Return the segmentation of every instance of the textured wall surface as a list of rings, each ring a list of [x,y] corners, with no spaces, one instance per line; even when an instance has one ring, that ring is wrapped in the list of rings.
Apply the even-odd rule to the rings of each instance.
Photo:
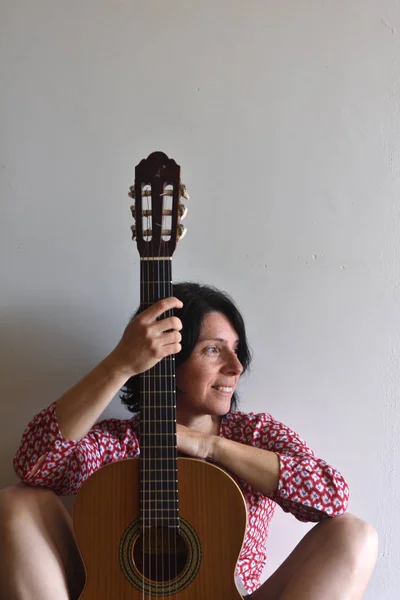
[[[0,486],[13,482],[12,458],[27,420],[74,383],[112,349],[138,302],[138,254],[130,239],[128,186],[132,183],[134,165],[154,150],[161,149],[180,162],[191,196],[187,221],[188,233],[175,254],[174,278],[199,280],[220,286],[234,296],[245,316],[254,355],[253,371],[241,387],[242,409],[269,412],[299,432],[320,456],[342,471],[351,486],[350,511],[373,523],[380,533],[380,558],[366,600],[397,600],[400,563],[399,476],[400,383],[399,186],[400,3],[396,0],[309,0],[169,2],[114,0],[56,1],[0,0],[0,383],[1,453]],[[275,569],[309,528],[279,510],[271,528],[266,575]],[[115,399],[105,414],[128,417]]]

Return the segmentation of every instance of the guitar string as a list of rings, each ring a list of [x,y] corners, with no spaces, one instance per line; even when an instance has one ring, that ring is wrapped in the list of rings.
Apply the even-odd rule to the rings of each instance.
[[[147,517],[147,521],[145,531],[147,535],[147,539],[144,548],[144,553],[147,557],[148,562],[147,569],[148,580],[151,582],[152,576],[151,565],[151,560],[152,552],[151,548],[153,524],[154,515],[151,510],[151,500],[150,496],[152,472],[151,467],[152,462],[150,444],[150,423],[151,409],[152,383],[151,379],[152,369],[148,369],[145,374],[147,380],[146,391],[143,395],[143,406],[145,414],[145,423],[146,433],[144,441],[146,450],[145,455],[145,482],[146,492],[145,503],[147,503],[147,507],[145,511]],[[143,264],[144,285],[146,285],[146,292],[144,296],[146,300],[145,310],[150,307],[150,265],[151,261],[147,260]],[[153,202],[152,192],[152,185],[147,185],[151,194],[146,197],[146,207],[147,211],[151,210]],[[151,229],[150,218],[151,213],[147,212],[146,223],[146,230]],[[146,253],[147,259],[150,255],[150,243],[146,240]],[[151,583],[149,589],[149,598],[151,598]],[[155,513],[155,520],[157,525],[157,513]],[[145,570],[145,564],[143,559],[143,567]]]
[[[146,484],[145,469],[145,457],[143,453],[143,447],[140,448],[141,464],[142,490],[141,507],[141,522],[143,543],[142,548],[142,569],[144,572],[145,548],[146,539],[145,508],[145,488]],[[146,376],[144,372],[140,377],[140,384],[139,388],[140,398],[140,424],[142,436],[141,441],[141,445],[144,446],[145,432],[145,422],[144,402],[146,386]],[[140,262],[140,282],[141,288],[140,292],[141,296],[141,313],[144,309],[144,291],[143,262],[143,258],[141,255]],[[137,225],[138,229],[143,231],[143,220],[142,216],[143,206],[143,198],[142,194],[143,186],[141,183],[140,200],[140,211],[137,212],[137,220],[141,219],[141,226]],[[144,599],[144,577],[142,577],[142,599]]]
[[[141,443],[140,453],[141,463],[141,476],[142,480],[141,485],[141,531],[143,540],[142,551],[142,565],[144,565],[145,551],[144,553],[145,543],[145,508],[144,504],[145,500],[145,460],[142,447],[145,436],[145,419],[143,398],[145,397],[146,379],[145,373],[141,373],[140,380],[139,391],[140,395],[139,399],[140,415]],[[142,192],[143,187],[140,183],[140,192],[138,195],[140,198],[139,208],[136,201],[136,216],[138,221],[141,220],[141,227],[137,221],[136,226],[139,231],[143,230],[142,205],[143,201]],[[143,273],[143,257],[140,255],[140,293],[141,313],[144,309],[144,290],[143,286],[144,282]],[[142,576],[142,599],[144,599],[144,579]],[[139,184],[135,182],[135,188]],[[142,566],[142,570],[144,570],[144,566]]]
[[[158,283],[157,298],[166,298],[165,285],[165,257],[163,254],[162,269],[162,273],[159,272],[158,277]],[[161,461],[162,472],[161,481],[160,485],[162,498],[161,505],[163,508],[165,505],[165,499],[164,492],[166,484],[164,469],[164,463]],[[165,245],[162,241],[162,232],[164,223],[163,214],[165,196],[161,196],[161,212],[160,235],[160,246],[165,252]],[[167,383],[165,368],[167,357],[162,359],[160,366],[160,373],[162,376],[163,385],[159,387],[164,390]],[[161,434],[159,438],[163,440],[162,444],[164,447],[164,441],[166,437],[163,429],[162,412],[161,408],[162,404],[161,398],[159,399],[160,405],[160,428]],[[164,551],[164,525],[165,513],[161,525],[162,547]],[[162,560],[162,576],[163,582],[165,581],[164,574],[164,560]],[[165,416],[167,418],[167,412],[164,408]],[[170,578],[170,568],[167,576]],[[161,249],[158,254],[162,256]],[[168,448],[166,453],[168,459]],[[163,456],[163,451],[159,453]],[[167,501],[168,499],[168,491],[167,493]],[[165,317],[168,318],[168,313]],[[167,462],[167,469],[168,467],[168,460]]]
[[[155,486],[155,493],[157,498],[156,507],[157,505],[157,510],[160,514],[161,544],[161,548],[163,548],[163,512],[162,508],[164,500],[163,485],[164,473],[162,460],[159,464],[161,473],[160,482],[160,490]],[[161,216],[161,222],[158,224],[160,228],[159,246],[157,254],[158,259],[156,260],[157,276],[152,278],[157,281],[157,293],[156,298],[157,300],[161,299],[160,280],[160,258],[162,255],[162,227],[163,223],[162,210],[163,206],[162,205],[163,198],[160,194],[161,202],[160,212]],[[162,412],[162,394],[159,394],[157,400],[159,407],[158,413],[161,420]],[[156,566],[156,580],[158,584],[158,558],[157,545],[156,548],[155,556]],[[163,370],[162,359],[157,365],[160,376]],[[154,451],[157,458],[162,454],[162,450],[160,448]],[[156,546],[157,544],[157,537],[160,533],[160,532],[157,526],[155,531]],[[162,446],[162,436],[158,435],[159,431],[155,437],[159,439],[159,445]],[[163,566],[163,560],[161,563],[162,579],[164,579]],[[161,391],[163,382],[159,382],[158,387],[159,391]],[[165,319],[163,314],[158,318],[161,322]],[[155,230],[154,223],[153,221],[153,230]],[[161,337],[163,336],[163,332],[161,332]],[[153,290],[155,287],[153,282],[153,284]],[[157,398],[155,394],[153,398]]]
[[[166,450],[166,468],[165,479],[163,471],[163,481],[162,488],[166,490],[167,496],[167,503],[162,505],[167,506],[167,519],[166,517],[168,536],[167,535],[168,544],[168,581],[171,581],[170,542],[170,531],[169,522],[170,518],[169,503],[169,497],[170,495],[168,482],[170,478],[170,458],[169,447],[167,447]],[[169,427],[169,411],[171,396],[170,392],[164,396],[166,396],[165,411],[165,437],[168,442],[164,445],[169,446],[170,442]],[[163,287],[163,297],[167,297],[167,277],[169,274],[169,269],[166,268],[166,243],[164,240],[163,247],[163,271],[162,275]],[[164,379],[166,391],[169,392],[169,366],[170,356],[164,358]],[[168,196],[163,196],[161,216],[161,230],[162,230],[164,223],[163,209],[165,208],[165,201]],[[168,311],[166,318],[169,318],[172,311]],[[170,284],[168,285],[168,292],[170,288]],[[164,186],[163,192],[165,192],[165,184]]]
[[[168,527],[168,535],[172,529],[174,551],[173,554],[175,563],[174,567],[175,585],[175,598],[177,593],[177,540],[178,530],[177,526],[178,514],[177,474],[176,439],[176,387],[174,378],[175,374],[175,355],[168,356],[169,375],[168,379],[169,385],[169,392],[168,396],[172,402],[171,407],[171,412],[167,424],[169,431],[169,439],[171,446],[171,456],[168,464],[173,466],[169,473],[169,485],[170,489],[169,494],[173,498],[174,512],[174,523],[172,527]],[[168,280],[169,282],[170,296],[173,296],[172,271],[172,261],[169,262],[169,275]],[[171,207],[172,210],[174,200],[176,193],[174,186],[172,186]],[[169,224],[171,231],[171,237],[173,228],[171,218]],[[171,550],[170,536],[168,539],[168,546]],[[173,314],[173,310],[171,310],[171,317]],[[169,561],[170,557],[171,552],[169,552]]]
[[[152,563],[153,552],[151,547],[154,538],[157,547],[158,515],[157,494],[154,492],[151,498],[151,491],[155,489],[152,482],[154,471],[151,470],[156,462],[154,459],[156,451],[155,447],[150,450],[149,446],[155,446],[154,439],[154,431],[151,433],[151,423],[155,421],[152,414],[156,405],[156,390],[155,377],[150,377],[156,373],[156,365],[149,370],[150,382],[150,391],[149,395],[146,399],[148,431],[149,435],[147,436],[148,454],[150,467],[149,480],[149,492],[148,496],[150,521],[149,534],[149,569],[150,591],[150,599],[151,597],[151,583],[154,579],[154,563]],[[147,219],[147,229],[150,229],[151,244],[153,248],[154,214],[154,190],[153,185],[150,185],[151,195],[147,197],[148,204],[147,209],[151,211]],[[147,275],[146,279],[147,283],[147,303],[149,308],[152,304],[154,299],[150,297],[151,284],[153,287],[153,296],[154,294],[154,283],[150,284],[154,279],[154,261],[147,261]],[[155,579],[158,583],[158,570],[157,551],[155,557]],[[154,407],[150,404],[153,397]],[[149,240],[146,247],[150,247]]]
[[[172,475],[173,487],[175,491],[174,496],[176,508],[176,519],[174,525],[174,546],[175,568],[176,579],[175,582],[175,599],[177,595],[178,573],[177,539],[179,532],[179,496],[178,492],[179,488],[178,475],[177,444],[176,417],[177,409],[176,371],[175,366],[175,354],[172,360],[172,366],[173,377],[171,377],[171,386],[174,391],[174,404],[173,417],[171,425],[174,436],[173,437],[173,447],[172,445],[174,471]],[[177,191],[173,186],[172,204],[171,208],[173,207],[174,199],[176,199],[177,205],[177,211],[180,200],[180,181],[179,181]],[[171,284],[171,289],[173,288],[172,279],[172,262],[171,264],[171,272],[170,276]],[[171,233],[173,229],[172,218],[171,219]],[[177,243],[177,238],[173,241]]]
[[[156,524],[155,533],[156,549],[155,553],[156,571],[156,581],[158,585],[158,559],[159,555],[157,549],[159,548],[158,539],[161,529],[161,551],[164,547],[163,516],[164,494],[164,477],[163,462],[154,460],[157,465],[157,475],[160,474],[159,481],[154,486],[156,501]],[[163,196],[160,195],[161,200],[160,213],[160,224],[154,224],[154,202],[152,202],[153,216],[153,232],[156,229],[154,225],[159,225],[159,245],[157,253],[157,259],[153,265],[153,275],[156,267],[157,271],[157,276],[152,277],[153,283],[153,296],[152,301],[161,299],[160,278],[161,280],[160,269],[160,258],[162,261],[162,235],[163,217],[162,213],[163,207]],[[162,398],[163,394],[158,394],[158,398],[156,398],[156,392],[153,396],[157,405],[158,401],[158,415],[160,419],[160,428],[154,438],[158,440],[160,446],[164,446],[162,437],[159,433],[162,429]],[[159,375],[163,374],[163,358],[157,365],[156,369]],[[162,457],[162,448],[154,449],[154,458]],[[161,559],[161,571],[162,581],[164,581],[164,561]],[[159,392],[163,387],[164,379],[160,377],[158,384]],[[160,513],[160,529],[158,526],[158,513]],[[164,315],[160,315],[159,321],[164,321]],[[157,388],[154,380],[154,390]],[[161,332],[161,337],[163,336],[163,332]],[[156,286],[153,282],[156,281]]]
[[[165,425],[164,438],[166,441],[166,452],[167,464],[166,469],[162,471],[163,474],[161,487],[163,491],[163,500],[162,504],[166,509],[165,521],[167,522],[168,560],[168,580],[170,583],[172,578],[176,578],[177,571],[176,564],[177,557],[176,552],[176,536],[173,529],[172,534],[174,537],[174,547],[175,569],[173,573],[175,577],[171,577],[171,529],[170,520],[173,520],[175,516],[171,519],[171,503],[176,507],[175,497],[171,498],[173,490],[171,484],[176,479],[175,475],[176,473],[171,467],[171,462],[175,467],[174,454],[174,444],[173,435],[174,431],[173,424],[173,407],[176,402],[176,397],[173,392],[173,371],[174,357],[169,355],[162,360],[163,381],[165,384],[166,395],[165,410]],[[167,241],[162,241],[162,232],[159,240],[163,250],[162,273],[158,280],[161,284],[163,298],[173,296],[172,283],[172,263],[168,260]],[[165,200],[170,196],[163,196],[161,215],[161,233],[163,228],[164,222],[163,209],[167,208]],[[165,318],[173,317],[173,310],[168,310]],[[162,527],[162,547],[164,548],[163,536],[164,534],[164,527]],[[164,493],[164,489],[167,497],[165,503]],[[161,298],[161,288],[158,295]],[[170,225],[172,229],[172,218]],[[165,183],[163,192],[165,192]]]
[[[174,401],[172,390],[172,366],[173,358],[169,354],[162,362],[164,388],[166,392],[165,413],[165,427],[162,426],[163,430],[163,437],[166,441],[166,469],[162,471],[163,475],[162,479],[163,501],[162,505],[166,508],[166,514],[164,519],[167,524],[167,533],[168,581],[171,582],[171,532],[170,521],[171,517],[170,513],[171,497],[171,479],[173,474],[171,470],[171,464],[172,436],[173,428],[171,431],[171,405]],[[172,263],[168,260],[167,243],[165,240],[161,242],[164,223],[163,209],[169,207],[165,206],[167,197],[164,194],[161,211],[161,228],[160,245],[162,242],[163,251],[162,274],[161,280],[162,296],[163,298],[172,296]],[[162,546],[164,549],[164,525],[162,528]],[[166,315],[166,318],[172,317],[173,311],[169,310]],[[166,185],[164,183],[163,192],[165,192]],[[164,496],[164,490],[166,495],[166,503]]]
[[[147,533],[150,533],[148,526],[148,517],[146,507],[146,502],[148,498],[148,487],[149,474],[147,470],[148,450],[144,452],[143,463],[143,477],[144,481],[143,490],[142,508],[143,512],[143,553],[142,566],[144,573],[146,570],[145,560],[148,541],[147,538]],[[147,437],[147,422],[146,401],[148,393],[147,392],[149,381],[148,373],[145,371],[143,379],[144,378],[145,383],[141,400],[141,402],[143,413],[143,430],[144,434],[142,440],[144,448],[146,448],[145,441]],[[146,265],[146,261],[142,261],[142,274],[143,300],[143,310],[146,310],[145,301],[145,289],[146,275],[145,271]],[[142,594],[144,599],[145,594],[144,585],[144,576],[143,578]],[[144,241],[143,228],[144,219],[140,216],[142,220],[142,237]],[[141,206],[143,210],[143,197],[141,194]],[[149,225],[149,221],[147,216],[146,223],[146,229]],[[146,200],[146,207],[148,210],[148,200]],[[146,244],[146,254],[148,251],[148,245]],[[141,189],[147,187],[142,185]]]
[[[161,533],[161,549],[163,548],[163,504],[164,500],[163,487],[163,482],[164,472],[161,470],[160,485],[160,490],[155,485],[155,494],[157,499],[156,503],[157,509],[157,517],[159,514],[159,527],[157,527],[155,532],[156,548],[155,556],[156,564],[156,580],[158,584],[158,573],[159,553],[157,550],[160,546],[158,543],[158,538]],[[157,275],[153,279],[157,282],[153,289],[156,293],[152,300],[161,299],[160,292],[160,258],[156,262]],[[158,415],[161,419],[162,409],[162,394],[157,394],[156,391],[153,397],[158,405]],[[158,247],[157,257],[161,257],[161,247],[162,217],[161,215],[159,249]],[[159,443],[153,445],[163,446],[162,438],[157,428],[155,438]],[[155,449],[155,456],[158,464],[158,458],[162,456],[162,449],[160,448]],[[160,375],[161,375],[163,368],[162,359],[157,365],[157,369]],[[162,381],[158,383],[158,391],[162,391],[163,383]],[[158,320],[162,323],[165,315],[161,314]],[[163,580],[163,561],[161,561],[161,576]],[[163,463],[161,460],[158,466],[163,467]],[[161,339],[163,335],[163,332],[161,332]]]

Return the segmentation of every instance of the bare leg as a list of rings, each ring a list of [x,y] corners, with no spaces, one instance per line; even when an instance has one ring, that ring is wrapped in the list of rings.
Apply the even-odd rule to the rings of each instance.
[[[22,483],[0,490],[0,600],[77,600],[84,585],[84,571],[73,533],[71,517],[59,499],[53,492],[40,488],[35,488]]]
[[[322,600],[361,600],[376,564],[378,547],[377,531],[367,523],[350,514],[345,514],[340,516],[322,521],[309,531],[285,561],[265,583],[248,598],[252,600]]]

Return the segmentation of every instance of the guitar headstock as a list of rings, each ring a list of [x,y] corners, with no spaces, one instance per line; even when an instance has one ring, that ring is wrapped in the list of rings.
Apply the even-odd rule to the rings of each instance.
[[[132,228],[132,238],[137,241],[138,250],[141,257],[156,257],[165,258],[172,257],[178,240],[184,236],[186,230],[178,221],[183,219],[187,212],[186,208],[180,201],[180,197],[189,198],[185,187],[180,181],[180,166],[172,159],[162,152],[154,152],[141,161],[135,168],[135,181],[129,192],[129,196],[136,201],[131,207],[131,211],[136,223]]]

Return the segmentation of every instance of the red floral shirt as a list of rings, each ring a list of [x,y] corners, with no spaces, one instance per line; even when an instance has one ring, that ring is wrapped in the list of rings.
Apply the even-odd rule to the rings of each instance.
[[[290,512],[300,521],[315,522],[344,513],[347,508],[349,494],[348,487],[342,475],[323,460],[315,457],[314,453],[296,433],[266,413],[250,413],[236,412],[228,414],[222,419],[219,436],[238,442],[275,452],[280,459],[280,477],[276,493],[270,497],[265,496],[231,473],[244,493],[248,511],[248,523],[246,535],[237,566],[237,572],[248,592],[252,594],[260,585],[260,579],[267,557],[265,549],[269,526],[277,502],[285,512]],[[49,488],[61,495],[74,495],[86,479],[103,465],[129,457],[137,457],[140,453],[138,438],[139,419],[137,415],[128,420],[108,419],[97,423],[84,438],[76,442],[63,438],[58,424],[54,402],[34,417],[25,430],[20,446],[14,458],[14,468],[21,480],[31,485]],[[45,460],[33,477],[30,473],[43,455]]]

